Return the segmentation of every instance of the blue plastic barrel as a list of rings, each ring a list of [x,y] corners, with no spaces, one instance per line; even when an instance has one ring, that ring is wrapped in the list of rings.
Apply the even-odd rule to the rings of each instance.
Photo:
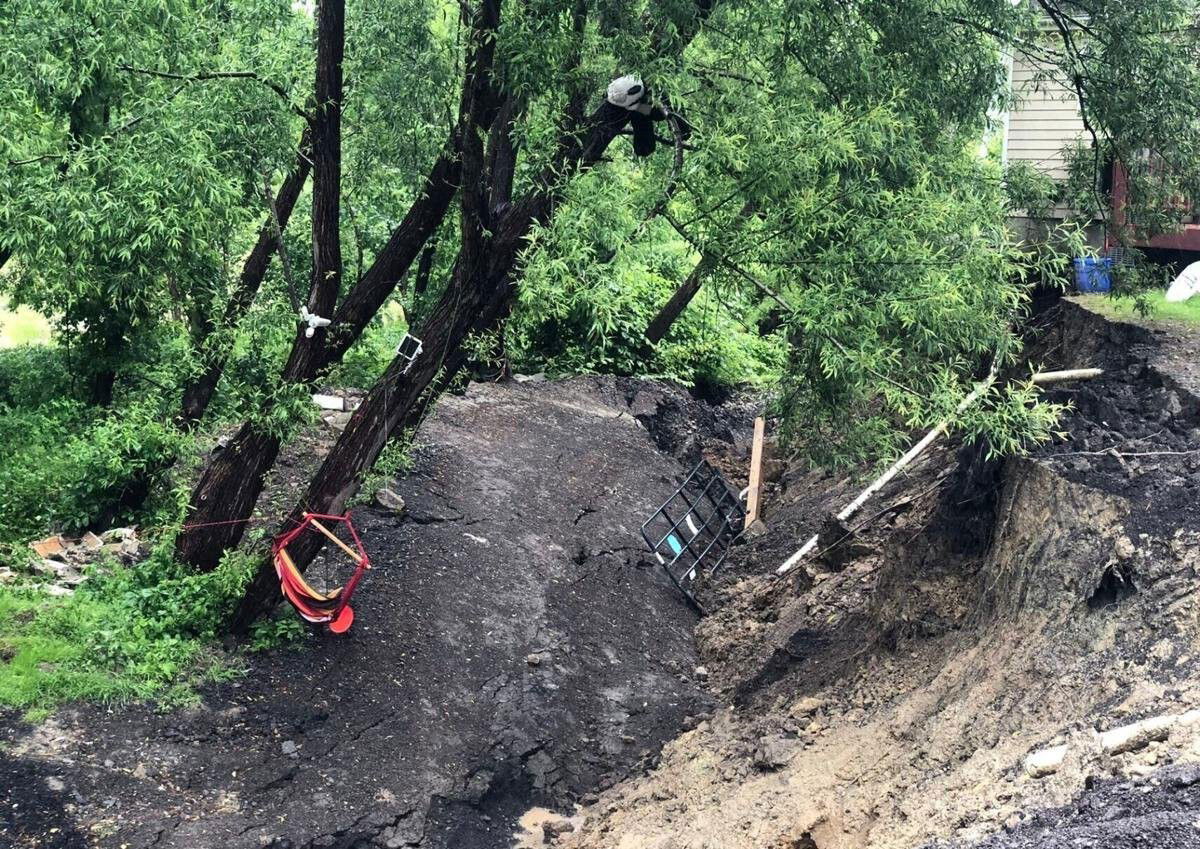
[[[1111,291],[1113,259],[1109,257],[1100,258],[1080,257],[1074,259],[1075,277],[1078,291],[1082,293],[1104,293]]]

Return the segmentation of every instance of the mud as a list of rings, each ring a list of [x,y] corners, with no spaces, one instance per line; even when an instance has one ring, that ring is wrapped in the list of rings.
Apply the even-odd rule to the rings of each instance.
[[[631,381],[577,380],[472,387],[464,396],[446,397],[420,431],[414,472],[394,485],[409,507],[401,516],[362,507],[353,514],[375,565],[355,595],[356,625],[346,638],[316,634],[300,649],[249,659],[248,675],[234,683],[208,688],[194,709],[159,714],[151,705],[122,708],[67,707],[34,729],[9,717],[3,724],[0,763],[0,845],[148,847],[508,847],[521,817],[532,805],[562,810],[655,759],[660,746],[714,704],[694,672],[698,663],[692,639],[695,614],[641,550],[638,525],[676,485],[684,466],[669,452],[687,454],[704,438],[732,433],[711,415],[700,430],[697,404],[679,389]]]
[[[1186,374],[1170,370],[1181,359],[1174,336],[1105,321],[1077,303],[1065,302],[1031,350],[1044,367],[1103,366],[1104,380],[1066,388],[1059,399],[1076,401],[1063,423],[1067,436],[1023,459],[987,463],[976,446],[944,446],[879,496],[876,509],[850,536],[850,556],[818,558],[784,581],[769,572],[854,491],[856,481],[793,469],[767,503],[768,535],[749,543],[710,590],[716,612],[696,629],[702,657],[728,706],[666,746],[659,766],[604,793],[563,846],[599,849],[901,849],[925,845],[984,846],[1197,846],[1192,785],[1172,784],[1171,770],[1194,770],[1200,758],[1200,729],[1178,728],[1167,742],[1117,756],[1101,756],[1092,743],[1095,731],[1200,705],[1195,595],[1200,586],[1200,522],[1195,511],[1200,410]],[[1038,780],[1021,768],[1028,752],[1070,741],[1071,753],[1059,772]]]
[[[1166,738],[1119,755],[1102,754],[1095,733],[1142,719],[1200,708],[1200,488],[1200,343],[1174,329],[1106,321],[1079,302],[1065,299],[1030,346],[1033,368],[1104,367],[1101,380],[1055,388],[1053,398],[1071,405],[1060,438],[1025,457],[992,463],[977,445],[941,444],[878,495],[874,506],[823,542],[817,556],[782,581],[772,571],[858,489],[861,479],[772,462],[765,494],[766,535],[749,537],[698,591],[710,615],[700,623],[640,549],[637,527],[701,453],[743,485],[752,404],[710,409],[674,388],[609,378],[477,387],[443,403],[423,429],[416,470],[394,488],[409,504],[404,517],[364,509],[355,514],[375,560],[351,639],[315,638],[300,650],[253,661],[246,680],[208,690],[196,710],[157,715],[150,707],[64,709],[36,729],[7,722],[0,765],[0,815],[17,845],[448,847],[554,846],[581,849],[854,849],[1199,846],[1200,724],[1178,725]],[[1052,775],[1032,779],[1022,767],[1028,753],[1064,743],[1069,755]]]

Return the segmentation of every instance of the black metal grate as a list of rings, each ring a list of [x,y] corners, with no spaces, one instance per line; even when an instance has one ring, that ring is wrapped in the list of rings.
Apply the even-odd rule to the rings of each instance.
[[[744,528],[745,513],[739,497],[729,486],[720,473],[705,460],[701,460],[690,472],[683,483],[641,527],[642,536],[673,582],[694,603],[689,587],[702,568],[710,575],[717,570],[726,558],[730,546]]]

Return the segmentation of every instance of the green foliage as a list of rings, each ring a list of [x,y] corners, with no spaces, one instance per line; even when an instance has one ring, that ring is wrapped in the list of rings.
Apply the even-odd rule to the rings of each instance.
[[[0,122],[6,127],[0,145],[8,179],[0,183],[0,247],[14,251],[20,260],[0,284],[19,303],[29,305],[52,318],[65,342],[86,354],[77,364],[81,373],[104,373],[123,369],[143,332],[155,333],[165,315],[187,328],[222,300],[232,278],[229,261],[243,252],[250,221],[259,216],[262,175],[292,156],[294,117],[284,100],[261,81],[283,86],[303,66],[298,15],[282,3],[223,3],[220,10],[193,0],[146,0],[124,5],[23,0],[0,7]],[[258,79],[205,77],[230,70],[258,75]]]
[[[112,564],[95,568],[89,580],[68,598],[48,598],[34,587],[0,587],[0,683],[0,705],[25,709],[50,707],[61,702],[79,700],[121,701],[148,698],[166,690],[168,699],[178,701],[196,684],[229,676],[238,672],[235,662],[210,646],[239,598],[252,564],[245,556],[229,555],[217,570],[203,575],[184,571],[171,562],[169,540],[151,558],[130,568]],[[262,635],[262,645],[284,631]]]
[[[1010,208],[1021,211],[1030,217],[1045,219],[1050,217],[1051,213],[1061,194],[1060,186],[1050,177],[1028,161],[1015,161],[1005,167],[1003,176],[1005,190]]]
[[[393,301],[382,309],[370,323],[360,338],[330,375],[328,381],[337,386],[368,389],[380,376],[394,357],[397,348],[409,328],[403,309],[397,301]]]
[[[1196,117],[1200,112],[1200,33],[1195,24],[1196,6],[1192,0],[1155,0],[1151,2],[1096,0],[1083,9],[1075,3],[1044,0],[1023,28],[1020,53],[1043,69],[1038,78],[1052,80],[1078,95],[1086,128],[1082,138],[1068,150],[1069,173],[1062,186],[1063,202],[1080,219],[1102,218],[1109,227],[1109,235],[1127,244],[1136,239],[1176,230],[1200,202],[1200,146]],[[1110,213],[1114,197],[1106,190],[1113,165],[1126,174],[1128,192],[1119,217]]]
[[[142,472],[165,468],[189,442],[187,438],[164,420],[158,407],[150,401],[129,401],[119,413],[98,410],[70,397],[70,381],[60,350],[32,346],[0,352],[0,462],[0,549],[22,543],[52,528],[68,532],[81,531],[120,502],[127,485]],[[132,517],[108,514],[108,519],[127,519]]]
[[[550,226],[536,232],[523,276],[518,305],[505,335],[516,370],[555,374],[602,373],[667,377],[691,384],[730,385],[765,378],[783,357],[778,340],[760,338],[753,327],[742,324],[737,315],[753,313],[756,306],[735,288],[725,287],[720,297],[712,286],[697,298],[663,343],[651,351],[643,335],[648,324],[696,262],[693,247],[660,221],[641,226],[629,197],[655,189],[659,177],[616,166],[575,181],[570,199]]]
[[[412,470],[414,463],[412,452],[414,434],[409,430],[388,441],[369,471],[365,473],[356,503],[367,503],[380,487],[391,487],[396,478],[406,475]]]

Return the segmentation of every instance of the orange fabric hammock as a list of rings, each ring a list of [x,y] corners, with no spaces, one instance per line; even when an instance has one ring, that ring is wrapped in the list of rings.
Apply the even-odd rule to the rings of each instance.
[[[363,574],[370,566],[369,557],[351,521],[348,513],[340,516],[304,513],[304,520],[289,532],[277,538],[272,547],[274,565],[280,581],[282,594],[305,620],[319,624],[326,624],[333,633],[344,633],[352,626],[354,615],[349,601]],[[311,587],[296,566],[287,550],[288,545],[310,528],[325,535],[356,563],[354,572],[344,585],[322,593]],[[345,523],[354,544],[352,548],[333,533],[322,521]]]

